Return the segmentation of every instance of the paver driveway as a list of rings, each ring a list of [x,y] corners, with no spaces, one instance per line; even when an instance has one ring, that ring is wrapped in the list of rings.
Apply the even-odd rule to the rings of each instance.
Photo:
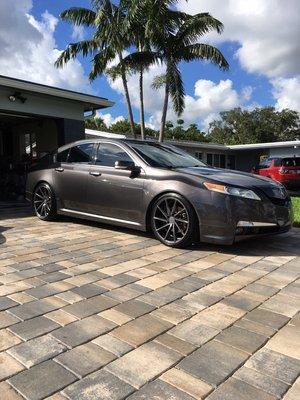
[[[280,398],[295,400],[300,398],[300,342],[300,280],[300,230],[294,230],[284,236],[257,240],[230,247],[201,246],[187,250],[169,249],[147,236],[76,220],[63,220],[53,223],[46,223],[19,213],[17,218],[3,215],[0,221],[0,319],[0,400],[41,399],[61,400],[66,398],[74,400],[119,400],[127,398],[131,400],[188,400],[205,398],[211,400],[269,400]]]

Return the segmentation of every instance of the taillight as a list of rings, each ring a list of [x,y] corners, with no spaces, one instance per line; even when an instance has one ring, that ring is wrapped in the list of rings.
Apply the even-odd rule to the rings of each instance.
[[[289,174],[290,172],[291,171],[283,167],[282,166],[279,170],[279,173],[282,174]]]

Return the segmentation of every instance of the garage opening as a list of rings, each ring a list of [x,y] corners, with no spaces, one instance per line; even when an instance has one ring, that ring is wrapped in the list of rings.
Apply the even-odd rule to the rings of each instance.
[[[26,174],[31,164],[46,153],[53,150],[58,147],[63,128],[62,120],[54,118],[31,116],[33,115],[23,115],[0,112],[0,201],[17,200],[23,200],[25,191]]]

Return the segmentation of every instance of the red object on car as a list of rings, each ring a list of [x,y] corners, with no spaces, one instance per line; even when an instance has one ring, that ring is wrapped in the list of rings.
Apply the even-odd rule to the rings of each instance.
[[[287,187],[291,187],[300,188],[300,157],[270,157],[262,160],[260,164],[252,169],[252,173],[270,178],[281,183]]]

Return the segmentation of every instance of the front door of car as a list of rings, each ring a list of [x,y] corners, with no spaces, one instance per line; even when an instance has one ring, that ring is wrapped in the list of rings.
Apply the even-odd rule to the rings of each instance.
[[[93,157],[94,143],[83,143],[72,147],[68,150],[65,150],[66,154],[60,153],[57,154],[57,161],[53,172],[54,174],[53,181],[55,186],[54,189],[58,200],[59,208],[78,211],[86,211],[87,203],[86,204],[87,187],[89,175],[89,171]]]
[[[116,161],[125,162],[135,162],[124,148],[120,145],[107,142],[101,142],[97,150],[95,163],[90,169],[90,173],[87,194],[89,213],[96,214],[109,220],[115,220],[138,224],[142,223],[144,213],[142,204],[143,204],[144,173],[141,169],[139,172],[126,169],[119,169],[115,168]]]

